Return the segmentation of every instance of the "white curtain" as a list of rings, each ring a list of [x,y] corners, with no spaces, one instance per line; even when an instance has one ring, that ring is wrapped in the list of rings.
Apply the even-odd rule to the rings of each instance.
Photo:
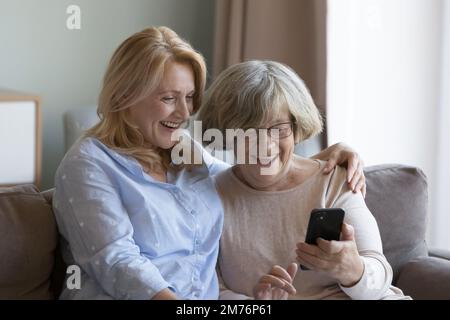
[[[347,142],[361,154],[367,165],[386,163],[400,163],[419,167],[427,174],[429,185],[429,239],[430,245],[450,249],[450,218],[450,185],[449,168],[450,164],[449,81],[449,18],[448,9],[450,0],[328,0],[327,39],[327,106],[328,144],[343,141]]]
[[[441,98],[438,113],[438,131],[436,165],[435,190],[435,200],[431,208],[432,213],[431,222],[431,245],[438,247],[450,248],[450,147],[450,1],[446,0],[443,7],[442,26],[443,30],[442,34],[441,81]]]

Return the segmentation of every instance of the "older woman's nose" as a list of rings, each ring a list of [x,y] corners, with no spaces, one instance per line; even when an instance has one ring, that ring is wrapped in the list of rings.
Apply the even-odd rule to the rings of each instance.
[[[267,131],[263,132],[258,133],[258,145],[259,153],[265,156],[269,156],[274,155],[279,153],[279,146],[278,139],[275,137],[270,136],[272,135],[267,134]]]
[[[274,147],[278,145],[279,139],[277,135],[273,135],[271,134],[266,130],[259,130],[258,137],[258,144],[263,144],[269,147]]]

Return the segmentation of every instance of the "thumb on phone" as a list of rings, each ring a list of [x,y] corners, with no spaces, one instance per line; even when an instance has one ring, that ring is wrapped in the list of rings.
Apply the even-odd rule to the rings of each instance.
[[[344,223],[342,224],[341,235],[341,241],[353,241],[354,239],[354,228],[350,225],[346,223]]]

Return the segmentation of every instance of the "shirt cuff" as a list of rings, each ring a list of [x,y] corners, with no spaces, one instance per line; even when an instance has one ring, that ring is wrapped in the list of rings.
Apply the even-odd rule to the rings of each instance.
[[[168,289],[175,293],[175,292],[174,288],[170,286],[167,282],[163,281],[156,285],[152,285],[152,288],[147,290],[147,294],[149,294],[143,299],[146,300],[151,299],[157,294],[163,290],[166,289]]]
[[[357,300],[364,300],[377,299],[378,294],[373,293],[378,293],[381,288],[379,288],[379,284],[377,280],[377,274],[376,269],[373,265],[371,260],[365,257],[361,257],[363,261],[364,265],[364,269],[363,274],[361,278],[354,286],[350,287],[346,287],[339,285],[342,291],[346,294],[352,299]]]
[[[133,269],[134,272],[125,277],[123,277],[115,285],[116,298],[120,299],[143,300],[148,300],[153,298],[159,292],[167,288],[175,292],[175,289],[164,279],[156,268],[152,264],[149,271],[139,273]]]

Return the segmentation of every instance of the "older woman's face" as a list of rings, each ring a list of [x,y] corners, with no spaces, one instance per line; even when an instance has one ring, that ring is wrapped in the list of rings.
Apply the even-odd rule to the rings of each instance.
[[[174,146],[176,142],[171,139],[172,133],[187,121],[194,108],[193,103],[195,88],[194,72],[189,64],[176,62],[170,62],[166,64],[163,78],[158,88],[146,98],[138,103],[129,108],[132,122],[137,125],[145,140],[153,146],[164,149],[168,149]]]
[[[295,145],[294,136],[292,132],[287,136],[281,137],[277,139],[275,134],[272,138],[267,132],[262,137],[262,139],[258,139],[258,155],[256,160],[257,164],[247,164],[239,165],[242,170],[240,171],[247,183],[256,188],[261,189],[268,189],[276,185],[286,177],[293,154]],[[281,124],[279,128],[292,127],[289,110],[286,108],[277,118],[261,127],[262,128],[269,128]],[[247,155],[246,160],[250,159],[252,156],[249,148],[246,148]],[[260,153],[265,147],[267,152]]]

